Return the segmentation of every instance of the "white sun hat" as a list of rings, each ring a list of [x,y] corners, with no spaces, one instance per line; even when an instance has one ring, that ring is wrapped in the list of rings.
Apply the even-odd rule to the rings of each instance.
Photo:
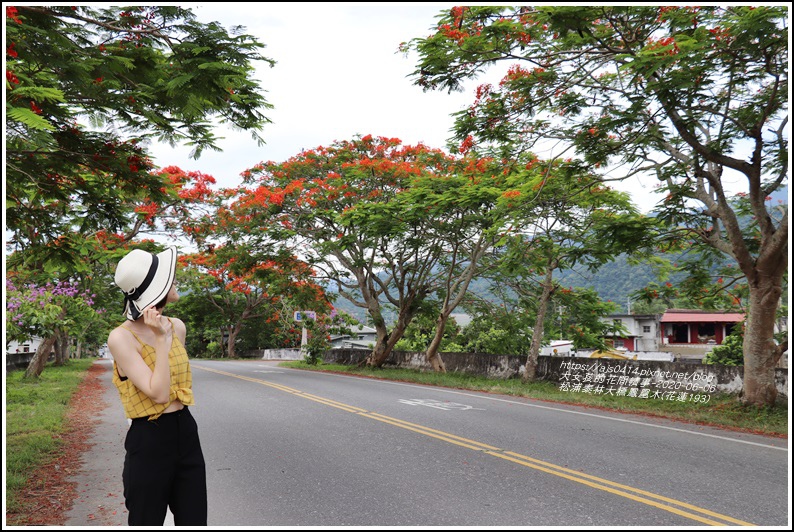
[[[119,261],[115,274],[115,284],[125,293],[124,304],[124,315],[130,320],[136,320],[144,309],[161,301],[168,293],[174,281],[177,253],[175,247],[170,247],[160,253],[155,254],[139,249],[132,250]]]

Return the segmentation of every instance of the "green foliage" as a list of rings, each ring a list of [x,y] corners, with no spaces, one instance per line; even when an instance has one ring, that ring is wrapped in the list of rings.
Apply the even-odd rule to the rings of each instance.
[[[206,344],[206,347],[203,353],[203,356],[208,358],[219,358],[223,357],[223,349],[220,343],[216,341],[211,341]],[[202,356],[200,353],[199,356]]]
[[[326,352],[330,347],[330,343],[327,338],[323,333],[315,324],[314,320],[308,320],[305,325],[307,329],[307,343],[301,347],[305,352],[304,359],[309,365],[315,366],[322,362],[322,354]]]
[[[523,355],[528,352],[532,335],[531,325],[534,319],[524,313],[522,309],[512,306],[508,308],[498,305],[492,305],[483,300],[479,305],[468,307],[475,312],[471,323],[462,329],[459,335],[453,340],[462,346],[461,352],[483,353],[501,355],[519,354]]]
[[[615,324],[606,323],[601,319],[617,312],[617,303],[602,300],[594,290],[583,288],[562,288],[557,293],[556,306],[560,313],[560,319],[563,325],[560,334],[561,338],[573,340],[575,349],[601,349],[605,348],[604,337],[624,332],[615,328]],[[550,315],[550,322],[554,324],[554,317]]]
[[[704,364],[713,364],[729,366],[739,366],[744,365],[744,352],[743,348],[744,334],[742,325],[738,324],[731,333],[723,341],[721,345],[714,347],[711,351],[707,353],[703,360]]]
[[[396,350],[421,352],[426,350],[435,335],[438,316],[438,304],[433,301],[424,301],[420,311],[413,319],[407,328],[403,336],[395,345]],[[452,343],[461,329],[451,317],[445,328],[440,348],[441,352],[457,351],[461,347]]]
[[[196,156],[206,149],[216,149],[217,139],[212,132],[217,122],[249,131],[261,142],[259,131],[269,121],[259,110],[271,108],[251,74],[253,61],[273,62],[259,54],[262,43],[236,30],[230,34],[216,23],[200,24],[190,10],[172,6],[126,7],[60,6],[24,6],[8,7],[6,11],[6,140],[5,149],[6,217],[10,248],[15,250],[14,267],[25,264],[31,269],[66,275],[79,271],[90,272],[83,244],[95,234],[139,230],[134,223],[151,222],[144,211],[135,216],[132,209],[172,203],[177,193],[169,180],[155,171],[145,147],[150,139],[193,144]]]
[[[670,307],[663,302],[658,300],[650,301],[642,301],[636,300],[631,303],[631,313],[638,315],[645,315],[662,314]],[[685,308],[685,307],[674,305],[674,308]]]
[[[473,317],[472,322],[451,339],[462,347],[460,351],[467,352],[512,355],[528,353],[533,335],[532,326],[535,322],[538,310],[537,306],[539,286],[532,282],[526,282],[519,292],[512,283],[506,283],[503,278],[493,280],[491,298],[484,297],[466,307]],[[614,313],[617,307],[614,303],[602,300],[594,289],[577,287],[569,288],[558,287],[550,304],[550,310],[546,315],[540,345],[548,345],[551,341],[561,339],[572,340],[576,349],[604,348],[604,336],[614,333],[613,326],[599,319]]]
[[[322,355],[331,348],[330,339],[331,334],[350,333],[349,327],[351,323],[348,316],[343,315],[334,312],[324,315],[318,315],[316,319],[307,319],[301,322],[302,326],[306,328],[307,334],[307,343],[301,347],[304,353],[304,361],[310,365],[315,366],[323,361]]]
[[[593,290],[564,288],[554,275],[564,271],[581,271],[594,272],[617,256],[630,250],[639,256],[644,250],[637,242],[648,241],[653,236],[654,222],[638,214],[626,195],[608,188],[586,169],[573,161],[553,161],[542,166],[547,171],[535,176],[521,172],[515,173],[514,192],[504,198],[509,202],[521,196],[534,198],[512,208],[513,221],[520,229],[517,235],[506,237],[498,254],[493,257],[490,276],[500,300],[510,303],[504,307],[511,309],[509,321],[522,320],[523,325],[510,324],[489,332],[512,338],[510,343],[516,344],[527,338],[534,340],[526,352],[531,356],[536,356],[541,346],[556,338],[572,339],[577,348],[598,347],[603,345],[602,337],[607,332],[599,318],[615,311],[617,306],[610,302],[602,302]],[[537,158],[531,157],[526,167],[539,167]]]
[[[191,357],[209,357],[209,343],[219,337],[220,325],[217,321],[219,316],[214,306],[205,298],[191,292],[182,292],[180,287],[180,297],[177,302],[169,304],[166,308],[166,314],[177,316],[185,323],[187,331],[185,346],[186,350]],[[186,283],[180,279],[180,286]],[[216,348],[220,346],[216,343]]]

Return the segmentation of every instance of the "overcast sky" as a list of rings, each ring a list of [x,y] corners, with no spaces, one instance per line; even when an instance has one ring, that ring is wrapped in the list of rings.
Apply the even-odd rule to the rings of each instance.
[[[232,187],[241,184],[240,173],[261,161],[282,162],[306,149],[329,145],[336,141],[350,140],[357,134],[400,138],[404,144],[424,143],[432,148],[444,149],[453,123],[451,114],[469,106],[474,99],[474,88],[487,79],[470,82],[462,93],[425,92],[411,83],[410,75],[416,64],[416,56],[407,56],[397,51],[401,42],[430,35],[440,12],[456,3],[206,3],[181,5],[192,8],[200,22],[216,21],[227,27],[241,25],[267,47],[261,53],[276,61],[276,66],[259,65],[256,76],[274,108],[264,113],[273,121],[261,131],[267,145],[259,148],[248,133],[219,128],[216,135],[227,137],[219,143],[222,152],[205,151],[199,161],[189,158],[190,148],[172,148],[166,145],[153,146],[151,152],[158,167],[176,165],[187,171],[200,171],[216,178],[218,187]],[[657,200],[650,185],[646,189],[635,179],[614,188],[629,191],[640,209],[647,212]],[[498,81],[495,73],[487,81]]]

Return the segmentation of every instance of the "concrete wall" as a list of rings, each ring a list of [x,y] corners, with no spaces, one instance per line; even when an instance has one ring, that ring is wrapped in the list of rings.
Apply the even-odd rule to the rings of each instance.
[[[262,360],[302,360],[304,356],[300,348],[285,348],[281,349],[267,349],[245,352],[245,358],[260,358],[260,352]]]
[[[36,352],[29,352],[27,353],[6,353],[6,371],[9,372],[21,369],[26,369]],[[48,359],[48,362],[53,362],[56,356],[52,353]]]
[[[742,391],[743,367],[709,365],[678,362],[602,359],[594,359],[575,357],[540,357],[538,363],[538,377],[543,380],[552,381],[580,393],[607,393],[611,390],[613,395],[630,395],[657,397],[661,395],[680,394],[702,394],[719,393],[738,394]],[[442,357],[448,372],[456,372],[481,375],[493,378],[520,378],[523,373],[526,357],[511,355],[494,355],[470,353],[442,353]],[[417,369],[432,371],[431,366],[427,363],[423,352],[392,352],[383,366]],[[349,349],[333,349],[323,356],[323,362],[351,365],[359,363],[370,354],[371,350]],[[777,368],[776,373],[777,390],[782,399],[788,397],[787,369]]]

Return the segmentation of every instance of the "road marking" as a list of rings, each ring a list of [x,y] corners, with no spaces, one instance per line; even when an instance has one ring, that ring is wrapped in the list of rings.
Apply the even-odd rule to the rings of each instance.
[[[267,386],[351,413],[424,435],[462,447],[477,451],[543,472],[654,507],[709,525],[722,526],[729,524],[752,526],[756,525],[683,502],[626,485],[580,472],[459,436],[428,427],[363,409],[333,400],[311,394],[286,386],[245,376],[199,366],[194,366],[203,370]],[[716,521],[708,517],[723,521]]]
[[[569,414],[593,417],[612,421],[632,424],[685,433],[693,435],[724,440],[742,444],[757,446],[782,451],[788,451],[788,447],[784,447],[739,439],[730,437],[700,432],[675,427],[671,427],[652,423],[578,411],[564,408],[534,404],[484,395],[480,395],[437,387],[433,387],[435,391],[439,392],[466,396],[513,404],[531,408],[544,409]],[[396,386],[403,386],[425,389],[428,387],[408,383],[388,381],[378,378],[379,382]],[[332,377],[356,379],[367,378],[362,376],[345,375],[325,372],[317,372]],[[629,414],[641,416],[641,413]],[[292,371],[306,371],[296,369]]]
[[[447,411],[452,410],[479,410],[484,411],[484,409],[458,403],[446,401],[441,401],[430,399],[400,399],[398,402],[409,405],[416,406],[425,406]]]

